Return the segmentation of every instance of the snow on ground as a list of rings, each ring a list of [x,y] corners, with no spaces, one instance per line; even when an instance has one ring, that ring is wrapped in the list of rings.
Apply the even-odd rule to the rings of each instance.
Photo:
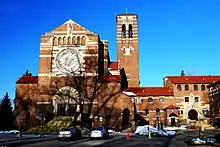
[[[153,127],[153,126],[146,125],[144,126],[138,126],[135,132],[135,134],[142,135],[147,135],[150,133],[148,132],[160,135],[165,136],[175,135],[176,133],[175,131],[171,130],[158,130],[158,129]]]
[[[0,131],[0,134],[18,134],[20,132],[17,130],[12,130],[8,131]]]
[[[182,126],[178,127],[165,127],[164,130],[171,131],[185,130],[186,130],[186,127],[185,126]]]

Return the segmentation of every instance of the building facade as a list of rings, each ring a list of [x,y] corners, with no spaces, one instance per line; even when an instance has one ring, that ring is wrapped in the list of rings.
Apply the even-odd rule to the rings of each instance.
[[[163,79],[164,81],[164,87],[136,87],[128,88],[127,91],[133,93],[129,96],[135,100],[137,107],[137,112],[151,125],[155,125],[158,121],[166,125],[176,126],[180,124],[186,124],[195,123],[199,121],[202,121],[207,124],[210,120],[209,111],[210,111],[209,90],[207,87],[212,82],[220,80],[220,76],[168,76]],[[157,108],[159,111],[159,120],[156,112]],[[218,103],[212,103],[216,105]],[[125,93],[128,95],[130,93]],[[217,109],[217,107],[214,108]]]
[[[36,121],[36,117],[41,113],[47,114],[47,119],[50,120],[55,115],[71,115],[76,116],[79,120],[89,118],[93,120],[93,124],[100,120],[107,121],[108,126],[118,128],[122,126],[129,125],[128,121],[124,123],[122,113],[125,108],[129,109],[129,120],[132,119],[132,113],[133,105],[131,99],[122,93],[122,89],[127,88],[128,83],[124,69],[119,67],[118,62],[111,62],[109,57],[108,48],[108,42],[104,40],[101,40],[99,35],[92,32],[83,27],[72,20],[70,20],[55,29],[41,36],[38,76],[22,76],[16,83],[16,97],[15,108],[17,116],[17,122],[19,122],[19,118],[25,118],[31,122],[30,124],[34,125]]]
[[[210,116],[211,122],[215,124],[215,123],[219,123],[217,124],[219,128],[220,116],[220,81],[216,81],[211,84],[207,86],[209,90],[209,94],[210,106]]]
[[[37,124],[37,115],[44,113],[47,121],[51,120],[55,116],[63,116],[70,115],[76,117],[78,121],[92,120],[92,126],[97,125],[104,124],[111,128],[124,129],[130,126],[134,122],[140,122],[141,120],[146,124],[154,125],[159,122],[165,125],[169,125],[176,126],[182,123],[204,119],[208,121],[208,117],[205,113],[210,110],[207,85],[220,80],[220,76],[168,76],[164,78],[164,87],[140,87],[139,70],[138,31],[138,16],[135,14],[121,14],[116,16],[117,61],[111,62],[108,50],[108,41],[104,40],[97,34],[89,30],[72,20],[68,20],[63,24],[51,31],[41,36],[38,75],[36,76],[25,75],[19,78],[16,83],[16,88],[15,109],[17,118],[15,123],[19,124],[21,118],[25,118],[32,128]]]

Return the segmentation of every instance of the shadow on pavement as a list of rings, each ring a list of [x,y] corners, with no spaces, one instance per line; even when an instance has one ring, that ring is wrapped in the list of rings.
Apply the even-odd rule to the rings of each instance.
[[[171,143],[173,138],[175,138],[175,136],[170,136],[166,137],[168,138],[166,142],[165,141],[165,146],[163,147],[169,147],[169,146]]]

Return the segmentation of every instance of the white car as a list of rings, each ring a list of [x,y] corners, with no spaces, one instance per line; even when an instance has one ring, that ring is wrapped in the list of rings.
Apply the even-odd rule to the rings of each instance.
[[[92,139],[96,139],[100,138],[101,139],[105,139],[109,137],[109,133],[105,127],[101,126],[102,127],[99,127],[91,129],[89,137],[90,141]]]
[[[72,128],[64,128],[59,131],[59,135],[58,136],[59,140],[68,139],[81,139],[82,138],[82,134],[80,130],[79,129],[75,127],[70,127]]]

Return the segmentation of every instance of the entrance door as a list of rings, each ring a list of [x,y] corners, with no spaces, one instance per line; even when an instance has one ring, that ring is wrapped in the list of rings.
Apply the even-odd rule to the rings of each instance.
[[[175,119],[175,117],[172,117],[171,120],[171,126],[176,126]]]
[[[130,110],[127,108],[126,107],[123,111],[122,125],[122,129],[125,129],[129,127],[130,121]]]
[[[171,113],[169,116],[171,119],[171,124],[169,125],[173,126],[176,126],[176,121],[177,115],[175,113]]]
[[[196,120],[197,122],[198,118],[198,114],[196,110],[194,109],[192,109],[188,112],[188,116],[190,120]]]

